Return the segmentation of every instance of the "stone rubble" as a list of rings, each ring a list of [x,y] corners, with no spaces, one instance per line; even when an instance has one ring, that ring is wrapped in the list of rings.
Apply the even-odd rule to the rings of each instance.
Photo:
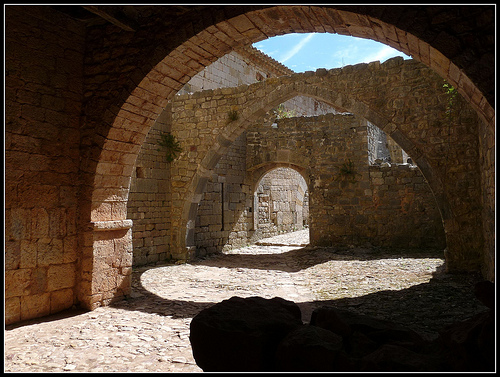
[[[402,255],[392,256],[372,250],[354,249],[339,250],[291,246],[264,246],[254,245],[189,263],[134,268],[132,295],[126,300],[88,312],[75,309],[55,315],[5,327],[4,372],[202,372],[194,361],[189,340],[189,326],[193,317],[203,309],[234,296],[245,297],[258,296],[266,298],[280,297],[295,302],[300,306],[304,322],[316,307],[333,303],[359,312],[418,326],[429,336],[435,336],[437,330],[446,324],[465,319],[487,309],[469,292],[472,278],[455,278],[439,271],[443,263],[443,256],[426,252],[407,257]],[[306,244],[307,232],[301,231],[262,241],[271,244]],[[425,310],[428,305],[437,305],[434,313]]]

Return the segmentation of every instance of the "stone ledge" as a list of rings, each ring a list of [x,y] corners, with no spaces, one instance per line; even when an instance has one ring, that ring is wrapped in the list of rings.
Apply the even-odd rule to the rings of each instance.
[[[125,220],[118,220],[104,221],[100,221],[92,222],[94,232],[95,231],[106,231],[115,230],[128,229],[132,228],[133,222],[130,218]]]

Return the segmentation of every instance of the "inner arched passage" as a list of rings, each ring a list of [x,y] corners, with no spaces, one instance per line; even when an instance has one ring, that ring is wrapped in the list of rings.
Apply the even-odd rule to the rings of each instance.
[[[358,10],[352,12],[331,7],[280,6],[261,9],[254,8],[250,11],[238,10],[235,17],[225,15],[222,21],[200,30],[199,34],[187,41],[180,40],[178,47],[159,48],[155,54],[138,53],[142,56],[150,56],[148,62],[139,66],[129,77],[129,81],[119,84],[123,89],[117,102],[115,95],[108,106],[99,106],[100,114],[88,114],[88,129],[97,131],[96,135],[87,137],[83,150],[82,169],[85,183],[82,187],[82,218],[91,221],[90,230],[87,223],[83,224],[86,233],[82,237],[82,261],[81,272],[82,280],[80,299],[92,308],[92,302],[104,302],[103,291],[108,298],[116,296],[116,285],[95,281],[95,272],[116,277],[115,267],[107,264],[100,266],[95,265],[101,247],[101,238],[93,240],[98,231],[112,232],[131,228],[126,219],[126,204],[131,172],[141,144],[148,131],[168,101],[190,77],[214,60],[235,47],[256,42],[272,35],[277,35],[292,31],[319,31],[346,33],[355,36],[374,39],[404,52],[432,67],[458,89],[489,127],[485,134],[494,135],[494,110],[477,85],[471,81],[466,72],[460,69],[441,52],[415,30],[405,30],[404,22],[398,24],[401,29]],[[203,54],[184,55],[185,48],[206,44]],[[119,255],[130,247],[120,246],[120,242],[111,241],[111,246]],[[483,147],[482,154],[489,156],[493,146],[487,143]],[[125,261],[119,272],[126,274],[128,266]],[[420,166],[423,170],[431,171],[422,159]],[[123,239],[123,245],[129,245],[131,240]],[[492,196],[489,190],[486,194],[490,203]],[[491,253],[486,259],[491,262],[493,257]],[[159,37],[156,43],[160,44],[164,41]],[[308,23],[300,23],[301,19],[307,19]],[[484,168],[491,170],[491,163]],[[486,171],[486,179],[492,175]],[[396,140],[398,135],[390,135]],[[441,207],[446,208],[444,200]]]
[[[188,225],[194,223],[193,218],[197,204],[196,200],[203,191],[207,178],[220,159],[227,151],[231,144],[235,140],[252,125],[261,123],[267,112],[284,102],[298,95],[308,96],[324,102],[338,111],[354,114],[371,122],[390,135],[398,145],[405,145],[405,150],[418,164],[426,167],[422,172],[426,178],[430,177],[429,183],[434,193],[443,193],[442,185],[438,179],[433,179],[436,175],[431,172],[429,165],[418,148],[400,132],[390,132],[397,130],[397,126],[371,109],[366,104],[357,101],[348,96],[327,88],[320,88],[312,83],[312,85],[307,85],[300,79],[290,83],[285,79],[285,84],[277,85],[275,80],[269,80],[266,84],[273,88],[264,96],[253,100],[242,109],[240,118],[228,124],[217,138],[219,142],[211,147],[202,161],[200,169],[195,173],[189,192],[195,193],[187,196],[188,199],[184,207],[183,215]],[[290,161],[290,153],[284,152],[274,161],[264,160],[256,163],[256,166],[263,165],[273,162],[285,165],[290,164],[303,165],[304,161]],[[188,231],[185,236],[189,246],[189,240]],[[443,202],[439,204],[446,206]],[[184,238],[182,234],[179,239]]]
[[[275,167],[266,171],[256,183],[253,193],[253,227],[254,233],[251,239],[256,240],[264,238],[272,237],[280,234],[303,230],[309,228],[309,194],[307,182],[303,176],[295,169],[288,167]]]

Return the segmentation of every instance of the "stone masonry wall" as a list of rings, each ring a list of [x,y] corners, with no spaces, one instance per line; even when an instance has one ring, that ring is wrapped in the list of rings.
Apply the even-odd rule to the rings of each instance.
[[[5,320],[7,324],[51,314],[71,307],[75,303],[78,280],[78,248],[77,215],[78,211],[80,122],[82,103],[82,78],[85,29],[80,24],[61,15],[54,14],[44,7],[10,6],[6,20],[5,48],[8,53],[5,70],[5,108],[6,114],[5,157]]]
[[[390,153],[387,147],[387,135],[379,128],[368,122],[367,132],[368,146],[368,160],[370,164],[374,164],[377,159],[382,161],[386,161],[390,158]]]
[[[170,214],[172,196],[170,192],[170,165],[167,159],[166,153],[158,144],[162,133],[171,131],[171,111],[165,111],[148,134],[146,139],[141,148],[140,156],[132,173],[131,185],[128,203],[128,217],[133,220],[133,265],[142,265],[170,259],[170,229],[172,225],[172,220]]]
[[[303,203],[307,186],[301,175],[292,169],[278,168],[263,176],[258,186],[254,176],[245,172],[260,161],[262,156],[277,154],[278,150],[288,150],[295,156],[297,161],[316,161],[310,166],[305,166],[315,187],[311,192],[311,207],[306,209],[306,219],[310,209],[311,243],[319,245],[368,245],[407,248],[445,248],[445,240],[441,218],[431,191],[416,165],[394,164],[387,166],[369,166],[368,155],[367,121],[357,126],[353,116],[330,115],[325,117],[292,118],[278,121],[278,129],[268,126],[254,126],[234,142],[228,153],[221,158],[208,182],[199,205],[195,231],[196,256],[201,256],[243,246],[251,242],[283,232],[302,229],[304,224]],[[356,183],[331,173],[348,160],[356,167]],[[257,187],[256,192],[251,193],[251,187]]]
[[[178,92],[179,95],[191,93],[208,89],[215,89],[223,87],[235,87],[246,84],[250,84],[261,81],[270,77],[275,77],[292,74],[292,71],[276,61],[252,47],[247,47],[237,51],[233,51],[225,55],[191,78],[189,82]]]
[[[307,185],[303,177],[297,172],[290,168],[278,168],[266,174],[261,180],[255,193],[256,197],[254,204],[255,211],[257,215],[254,216],[255,230],[252,240],[275,236],[277,234],[300,230],[308,226],[308,203],[306,199],[307,189]]]
[[[276,156],[287,151],[289,163],[304,167],[308,172],[310,179],[310,229],[311,243],[317,245],[371,245],[402,248],[425,247],[444,248],[444,232],[439,212],[431,191],[418,169],[405,165],[396,165],[385,168],[368,165],[367,134],[366,121],[361,121],[350,115],[329,115],[317,117],[284,119],[278,122],[278,128],[264,127],[257,127],[247,132],[248,154],[247,169],[263,164],[263,156]],[[352,174],[340,174],[340,168],[352,162]]]
[[[214,174],[208,181],[198,208],[195,231],[196,256],[202,256],[235,248],[243,247],[262,238],[269,237],[282,233],[303,229],[304,225],[308,223],[308,215],[307,198],[304,197],[308,187],[300,174],[291,169],[278,168],[265,175],[254,193],[250,190],[254,187],[249,181],[246,172],[246,134],[242,134],[233,144],[226,155],[222,157],[214,170]]]
[[[237,51],[233,51],[223,56],[190,79],[188,83],[178,92],[179,95],[191,93],[204,90],[231,87],[236,87],[242,85],[246,85],[261,81],[267,78],[293,74],[294,72],[275,60],[252,47],[245,47]],[[302,96],[298,96],[283,103],[284,107],[289,111],[293,111],[295,116],[306,115],[320,115],[336,111],[332,107],[322,102],[309,97]]]
[[[373,208],[373,222],[369,222],[372,231],[378,235],[371,243],[375,245],[384,245],[392,243],[402,247],[415,248],[434,248],[443,249],[447,246],[441,217],[433,195],[425,179],[422,175],[417,166],[408,164],[393,164],[389,166],[369,166],[369,171]],[[372,211],[371,207],[364,212],[371,215]]]
[[[242,134],[233,144],[226,155],[222,157],[214,169],[214,173],[208,182],[198,209],[195,232],[196,254],[202,256],[228,249],[245,246],[248,242],[248,233],[253,225],[248,221],[249,217],[248,209],[251,205],[250,187],[245,183],[246,143],[246,135]]]

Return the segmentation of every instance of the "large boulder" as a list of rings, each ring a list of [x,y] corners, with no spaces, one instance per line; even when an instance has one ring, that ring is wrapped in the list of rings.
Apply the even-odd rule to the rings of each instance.
[[[361,371],[372,372],[433,372],[442,371],[441,361],[439,355],[435,355],[418,352],[415,352],[405,347],[394,344],[384,344],[373,352],[363,357],[361,365]]]
[[[452,371],[477,372],[494,372],[495,364],[495,321],[493,311],[490,311],[478,314],[467,320],[450,325],[441,330],[439,338],[434,342],[440,345],[443,350],[443,358],[445,358]]]
[[[475,284],[474,289],[475,296],[488,308],[494,310],[495,302],[495,284],[490,281],[482,281]]]
[[[279,371],[300,372],[324,372],[338,370],[352,369],[352,365],[344,365],[349,362],[343,351],[343,342],[342,337],[330,331],[319,327],[308,325],[304,325],[293,330],[283,339],[278,348],[276,354],[276,369]]]
[[[481,372],[489,372],[494,371],[495,365],[495,290],[494,283],[487,281],[482,281],[475,284],[474,289],[475,297],[491,310],[477,314],[469,319],[452,324],[442,329],[438,338],[434,343],[443,349],[443,356],[452,371]]]
[[[259,297],[242,298],[238,297],[233,297],[203,310],[193,318],[190,327],[190,340],[194,358],[198,366],[206,372],[226,372],[271,371],[275,369],[274,357],[279,344],[291,330],[303,325],[301,318],[301,311],[296,304],[278,297],[271,299],[266,299]]]
[[[315,309],[312,314],[310,324],[330,331],[342,337],[343,341],[343,352],[334,365],[332,371],[352,371],[375,372],[386,371],[390,372],[403,371],[439,371],[443,369],[440,357],[432,353],[429,347],[430,343],[423,339],[417,332],[396,323],[361,314],[348,310],[325,306]]]
[[[327,329],[343,337],[346,349],[350,353],[358,353],[362,350],[356,346],[362,346],[368,352],[372,351],[379,346],[383,344],[392,344],[405,347],[415,351],[422,349],[426,344],[423,338],[416,332],[408,328],[393,322],[376,318],[371,316],[364,315],[348,310],[325,306],[315,309],[311,316],[310,324]]]
[[[495,325],[493,309],[447,327],[442,330],[439,337],[432,341],[425,340],[415,331],[393,322],[334,307],[321,307],[314,310],[309,324],[302,324],[300,308],[294,303],[280,298],[266,299],[258,297],[244,298],[233,297],[200,312],[192,321],[190,339],[194,357],[198,365],[206,372],[256,372],[260,371],[305,372],[446,372],[494,371]],[[475,288],[485,305],[492,306],[491,284],[481,284]]]

